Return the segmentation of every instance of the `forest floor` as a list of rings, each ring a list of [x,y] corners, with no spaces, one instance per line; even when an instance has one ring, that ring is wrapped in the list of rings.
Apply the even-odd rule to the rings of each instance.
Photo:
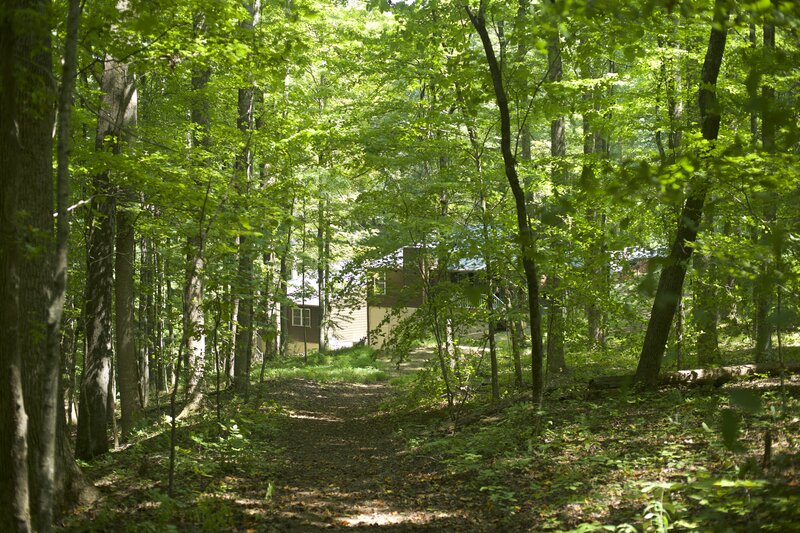
[[[321,529],[372,531],[485,531],[495,529],[458,489],[437,482],[435,459],[408,455],[401,437],[404,416],[383,408],[394,393],[386,378],[413,374],[421,368],[428,354],[420,352],[398,366],[388,364],[385,379],[373,383],[321,382],[295,377],[278,378],[257,386],[248,402],[226,405],[222,434],[204,422],[187,426],[180,430],[175,494],[171,498],[165,493],[166,434],[140,435],[141,441],[84,467],[103,494],[101,501],[66,519],[62,531],[314,531]],[[414,423],[426,423],[417,412]]]
[[[339,383],[321,384],[295,379],[277,384],[269,395],[285,406],[289,415],[281,425],[277,443],[284,451],[283,464],[279,466],[276,477],[280,485],[276,487],[274,507],[267,520],[276,531],[307,531],[322,528],[338,528],[389,531],[439,530],[444,531],[480,531],[488,527],[477,514],[470,512],[456,488],[436,483],[434,479],[437,468],[430,464],[433,460],[407,455],[396,435],[400,428],[395,417],[382,411],[380,407],[390,393],[387,383],[361,384]]]
[[[491,405],[482,389],[459,409],[448,411],[434,385],[436,372],[426,361],[430,354],[420,350],[399,366],[386,364],[369,379],[349,379],[340,372],[333,381],[303,377],[294,370],[317,372],[323,366],[299,365],[254,386],[247,400],[223,394],[219,420],[216,415],[216,397],[208,398],[205,415],[179,426],[175,485],[171,497],[166,486],[170,434],[164,408],[149,411],[150,423],[125,446],[83,468],[104,496],[92,506],[78,510],[63,523],[63,531],[316,531],[321,529],[371,531],[636,531],[659,530],[800,531],[800,380],[792,376],[782,390],[775,379],[761,379],[720,388],[668,389],[652,394],[618,391],[593,392],[576,383],[550,392],[543,411],[513,395]],[[769,433],[771,457],[765,465],[765,440]]]

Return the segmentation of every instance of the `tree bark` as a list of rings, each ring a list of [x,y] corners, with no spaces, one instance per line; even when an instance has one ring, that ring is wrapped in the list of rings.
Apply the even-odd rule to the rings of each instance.
[[[253,263],[255,258],[253,246],[248,237],[240,234],[239,241],[239,256],[237,294],[239,300],[235,346],[233,386],[236,392],[246,394],[249,387],[249,378],[253,348],[254,296],[255,288]],[[237,189],[246,200],[253,177],[253,153],[250,140],[255,124],[254,112],[255,96],[255,88],[251,85],[239,89],[237,101],[238,109],[237,125],[245,145],[236,161],[237,173]],[[248,2],[247,8],[250,18],[241,23],[241,28],[251,37],[254,27],[258,24],[260,13],[260,0]]]
[[[698,178],[691,186],[680,216],[676,237],[666,264],[661,274],[636,373],[636,380],[646,386],[653,387],[657,383],[668,336],[682,290],[688,262],[692,254],[692,245],[696,239],[709,184],[706,179]],[[700,114],[701,132],[704,139],[712,143],[717,140],[721,117],[716,94],[716,86],[726,43],[728,14],[721,0],[715,4],[713,23],[701,76],[701,83],[698,101]]]
[[[318,204],[317,244],[318,252],[317,272],[318,280],[317,284],[320,319],[320,327],[319,350],[321,353],[327,351],[329,347],[329,333],[330,323],[328,300],[328,287],[327,283],[329,272],[328,258],[329,246],[328,240],[330,223],[328,219],[328,201],[320,178],[320,196]]]
[[[76,454],[79,458],[87,460],[108,451],[107,416],[107,396],[111,367],[111,317],[113,266],[113,205],[107,173],[102,173],[93,179],[95,193],[88,225],[87,254],[87,276],[85,301],[86,323],[86,356],[81,384],[76,449]]]
[[[108,405],[113,406],[113,398],[108,397],[109,383],[112,373],[112,316],[114,249],[114,222],[115,200],[113,196],[109,170],[104,170],[93,177],[93,194],[91,214],[89,218],[87,242],[86,325],[87,350],[81,389],[76,452],[81,459],[90,459],[108,451],[107,419],[114,414],[108,412]],[[126,64],[106,55],[101,83],[102,91],[96,140],[96,151],[111,151],[115,156],[121,152],[125,128],[135,123],[136,103],[136,93],[135,84]],[[117,10],[124,10],[128,4],[123,0],[119,0]]]
[[[290,318],[291,309],[288,299],[288,286],[289,278],[291,274],[289,265],[291,257],[291,252],[295,198],[293,197],[288,207],[287,214],[283,224],[286,233],[283,245],[279,246],[279,272],[278,287],[276,298],[278,302],[280,315],[280,338],[279,353],[282,358],[288,356],[288,330],[291,317]]]
[[[587,108],[582,117],[583,149],[583,159],[580,177],[581,188],[590,191],[596,188],[594,163],[592,159],[596,151],[597,139],[590,120],[588,108],[593,98],[593,93],[585,93],[582,98],[586,101]],[[602,345],[604,340],[603,335],[603,312],[598,303],[598,297],[592,290],[588,297],[588,301],[585,306],[587,322],[587,335],[589,343],[593,345]],[[592,243],[587,250],[586,267],[586,274],[595,280],[602,260],[600,256],[604,229],[601,224],[599,236],[592,235]],[[587,214],[587,218],[596,228],[597,224],[597,216],[596,209],[590,208]],[[586,78],[591,77],[591,69],[586,65],[582,65],[582,76]]]
[[[140,241],[140,282],[143,294],[140,295],[140,327],[141,343],[138,355],[138,368],[140,405],[144,409],[148,408],[150,387],[154,384],[153,375],[156,366],[154,360],[157,349],[156,302],[154,296],[156,289],[154,285],[156,281],[155,270],[155,255],[152,242],[149,237],[142,237]]]
[[[28,414],[27,453],[30,489],[30,510],[33,529],[51,530],[55,469],[54,459],[59,365],[58,345],[50,342],[55,340],[56,319],[60,318],[59,299],[54,299],[54,265],[55,253],[53,227],[53,130],[56,95],[52,81],[52,64],[50,28],[35,17],[44,16],[49,8],[48,2],[30,2],[27,7],[36,13],[22,15],[25,35],[16,56],[31,64],[22,66],[27,75],[19,78],[17,105],[23,110],[18,118],[19,138],[19,204],[22,242],[19,275],[19,335],[24,407]]]
[[[65,214],[68,197],[66,163],[68,128],[59,127],[58,230],[54,235],[53,202],[54,197],[52,165],[54,116],[56,97],[52,67],[50,26],[46,23],[50,2],[41,0],[18,3],[0,14],[1,56],[0,114],[2,185],[2,229],[0,289],[2,296],[0,327],[3,331],[3,342],[0,350],[3,438],[0,445],[0,479],[0,529],[51,531],[54,515],[65,499],[74,497],[73,482],[83,482],[68,448],[63,416],[63,405],[59,404],[60,346],[60,325],[64,302],[68,227]],[[75,65],[74,56],[79,11],[76,5],[70,5],[65,56],[65,80],[58,103],[62,115],[60,127],[68,120]]]
[[[205,362],[205,324],[202,306],[204,291],[203,277],[204,261],[202,253],[203,243],[202,235],[189,236],[187,251],[186,282],[183,296],[184,308],[184,339],[188,365],[187,369],[187,379],[185,392],[186,398],[186,404],[178,417],[185,417],[195,413],[200,407],[203,397],[203,382]],[[175,387],[179,387],[179,375],[176,380]]]
[[[69,168],[72,103],[77,66],[77,44],[81,10],[79,0],[69,0],[68,7],[62,81],[58,96],[57,164],[57,189],[56,193],[57,219],[52,292],[47,315],[47,348],[43,372],[34,378],[40,380],[43,398],[41,409],[41,433],[36,472],[38,490],[34,498],[36,502],[34,523],[42,533],[51,531],[56,514],[64,503],[66,491],[63,481],[69,474],[81,491],[85,483],[77,468],[67,443],[62,398],[59,378],[62,365],[61,330],[67,286],[69,231],[69,206],[70,184]],[[42,221],[51,214],[46,199],[41,208]],[[50,178],[42,167],[43,180]],[[38,195],[44,192],[36,187]],[[41,149],[49,149],[46,143]],[[69,494],[71,500],[77,495]],[[59,452],[66,449],[65,455]]]
[[[695,270],[693,318],[697,332],[696,345],[696,351],[699,364],[704,367],[719,363],[721,355],[719,350],[718,337],[718,312],[717,291],[715,286],[716,270],[713,259],[707,254],[699,253],[694,255],[693,259]],[[704,226],[706,231],[713,231],[713,219],[710,211],[706,218]]]
[[[253,283],[253,255],[252,246],[246,236],[240,236],[238,275],[238,291],[240,295],[238,308],[235,347],[234,370],[233,387],[236,392],[242,394],[246,393],[249,385],[249,376],[253,347],[253,318],[254,310]]]
[[[788,363],[784,365],[775,363],[756,364],[694,369],[665,373],[659,376],[656,384],[663,386],[692,386],[713,385],[718,387],[735,380],[752,376],[760,375],[779,376],[787,372],[792,373],[800,372],[800,363]],[[634,381],[634,375],[617,375],[613,376],[601,376],[590,380],[589,387],[593,389],[609,389],[625,387],[631,385]]]
[[[198,219],[198,225],[194,234],[187,237],[186,280],[183,297],[184,311],[183,326],[187,361],[186,404],[178,417],[183,417],[193,414],[199,409],[203,399],[203,381],[205,373],[205,325],[203,308],[204,288],[204,234],[202,226],[205,205]],[[201,168],[208,165],[207,153],[211,146],[210,131],[210,113],[208,99],[204,93],[210,79],[210,68],[205,65],[199,65],[194,68],[192,75],[192,89],[194,93],[190,112],[193,125],[192,134],[192,147],[195,152],[196,165]],[[198,13],[194,19],[194,31],[196,35],[203,35],[206,31],[205,15]],[[196,177],[194,182],[199,186],[203,186]],[[176,379],[175,388],[179,385]]]
[[[530,323],[531,327],[532,363],[531,369],[533,402],[541,404],[543,392],[543,350],[541,332],[541,314],[539,306],[539,282],[535,257],[535,245],[532,232],[528,222],[524,192],[520,184],[516,168],[516,161],[511,149],[511,122],[507,98],[500,68],[486,25],[485,16],[485,4],[482,0],[476,14],[467,6],[466,11],[482,42],[491,76],[501,121],[501,150],[504,162],[505,173],[514,197],[523,268],[527,285]]]
[[[515,380],[515,386],[520,390],[523,386],[523,375],[521,357],[521,353],[524,342],[524,332],[521,321],[517,317],[518,302],[521,298],[518,295],[520,291],[507,285],[505,286],[505,297],[508,303],[508,313],[507,313],[509,325],[507,334],[510,338]]]
[[[566,308],[565,303],[565,292],[561,285],[560,277],[556,271],[549,281],[549,314],[547,344],[547,369],[549,373],[564,373],[567,369],[565,360],[564,333]],[[554,189],[558,195],[558,188],[566,184],[566,172],[562,167],[560,159],[566,155],[565,122],[563,114],[552,121],[550,138],[551,144],[552,167],[551,178]],[[558,30],[550,38],[548,45],[548,82],[553,83],[561,82],[563,74],[563,69]]]
[[[124,440],[131,431],[141,416],[138,385],[138,365],[133,339],[134,297],[134,259],[135,241],[133,215],[130,211],[121,209],[117,213],[117,222],[115,280],[116,350],[117,354],[121,417],[121,433]]]
[[[772,306],[771,295],[774,290],[774,276],[769,261],[762,261],[759,267],[760,271],[755,282],[754,290],[755,324],[755,338],[754,353],[756,362],[764,362],[771,348],[772,333],[774,328],[769,319],[770,310]],[[775,89],[765,84],[762,88],[761,132],[762,148],[765,153],[772,154],[775,149],[775,137],[776,129],[774,117]],[[777,212],[777,198],[775,192],[770,192],[766,197],[762,211],[766,225],[773,225]],[[773,22],[766,22],[763,28],[764,55],[774,55],[775,49],[775,27]],[[768,238],[768,230],[761,228],[759,239],[765,247],[769,245]]]
[[[25,109],[20,108],[17,103],[18,69],[22,75],[25,64],[18,65],[17,50],[18,40],[25,41],[25,36],[16,35],[16,12],[11,9],[0,11],[0,167],[3,171],[0,175],[0,331],[3,341],[0,345],[0,425],[3,429],[0,433],[0,530],[14,532],[31,530],[27,455],[27,433],[28,419],[23,398],[20,348],[19,307],[20,233],[18,229],[18,192],[21,185],[19,148],[22,142],[16,124],[25,118]]]

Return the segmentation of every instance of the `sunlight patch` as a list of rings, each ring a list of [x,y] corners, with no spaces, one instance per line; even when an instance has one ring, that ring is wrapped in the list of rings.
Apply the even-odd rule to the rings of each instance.
[[[334,416],[317,414],[318,413],[310,414],[306,412],[301,412],[289,411],[289,418],[298,419],[314,420],[318,421],[335,422],[340,422],[343,421],[339,418]]]
[[[352,527],[352,526],[375,525],[380,526],[407,523],[421,524],[426,523],[434,519],[446,518],[450,516],[449,514],[440,512],[436,513],[410,512],[382,511],[372,511],[348,517],[344,517],[337,520],[340,525]]]

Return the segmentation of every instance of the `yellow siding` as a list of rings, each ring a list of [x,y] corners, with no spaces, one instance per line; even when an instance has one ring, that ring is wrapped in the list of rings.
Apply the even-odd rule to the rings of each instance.
[[[329,340],[330,348],[333,349],[349,347],[363,340],[366,340],[367,334],[367,308],[365,304],[364,306],[356,309],[342,309],[334,307],[332,311],[331,322],[331,326],[329,332]]]
[[[389,307],[369,307],[370,342],[370,346],[377,349],[382,348],[391,330],[397,326],[399,322],[414,313],[418,309],[410,307],[401,308],[398,312]],[[386,323],[381,324],[388,315],[389,319]]]
[[[290,341],[287,344],[287,350],[289,354],[303,354],[304,350],[304,342]],[[310,340],[307,344],[307,348],[309,353],[313,351],[318,351],[320,345],[316,342],[310,342]]]

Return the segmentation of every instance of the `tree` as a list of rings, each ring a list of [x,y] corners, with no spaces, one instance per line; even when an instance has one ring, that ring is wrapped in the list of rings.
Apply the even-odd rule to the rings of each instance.
[[[773,275],[768,261],[764,261],[758,274],[753,291],[753,296],[755,311],[754,321],[755,361],[760,362],[764,361],[771,346],[773,327],[770,320],[771,295],[774,290]],[[761,97],[761,138],[762,150],[767,154],[773,154],[775,150],[776,124],[775,117],[775,88],[767,83],[763,85]],[[775,53],[775,24],[768,19],[763,26],[763,47],[767,65],[774,61]],[[767,226],[774,225],[777,212],[777,199],[775,193],[766,193],[763,209],[763,217]],[[760,229],[762,244],[770,245],[768,233],[773,231],[772,227]]]
[[[558,272],[554,272],[548,281],[549,287],[549,304],[547,346],[547,371],[553,373],[561,373],[566,371],[564,341],[565,329],[565,292],[561,285]],[[562,160],[566,154],[566,142],[565,135],[566,121],[563,115],[552,120],[550,131],[551,157],[553,155],[551,178],[557,201],[559,188],[566,185],[564,162]],[[548,50],[548,82],[557,83],[562,80],[563,70],[559,33],[557,28],[549,37]]]
[[[63,80],[58,103],[60,113],[58,156],[57,233],[52,222],[54,198],[52,164],[56,93],[53,85],[50,26],[46,19],[49,1],[20,2],[0,9],[0,46],[2,50],[0,96],[0,151],[4,172],[0,185],[3,225],[3,236],[0,248],[0,289],[4,301],[0,309],[0,323],[4,336],[0,357],[3,378],[0,384],[0,416],[5,430],[0,445],[0,459],[3,465],[0,486],[0,528],[12,531],[51,531],[55,514],[67,499],[76,497],[71,488],[80,486],[80,476],[68,446],[63,420],[63,409],[58,400],[58,378],[60,367],[59,331],[66,284],[67,234],[67,173],[71,84],[74,77],[79,5],[70,1]]]
[[[203,170],[209,166],[211,141],[210,132],[210,114],[208,98],[205,93],[211,74],[210,66],[203,64],[198,64],[193,67],[191,80],[193,96],[190,114],[193,127],[191,139],[194,178],[195,186],[205,189],[206,196],[195,226],[187,238],[186,247],[186,282],[184,287],[183,302],[184,309],[183,322],[186,357],[187,376],[185,396],[187,400],[181,416],[189,415],[198,409],[203,397],[202,383],[205,371],[205,347],[204,314],[202,306],[204,297],[204,256],[206,233],[204,228],[207,199],[211,188],[211,181],[206,185],[202,180]],[[195,37],[200,39],[205,35],[207,27],[206,14],[199,12],[194,15],[193,26]],[[180,376],[176,376],[175,389],[179,386]]]
[[[248,236],[239,234],[239,257],[237,286],[239,293],[235,347],[234,375],[233,386],[238,393],[247,393],[254,338],[254,268],[255,250]],[[251,191],[253,176],[253,154],[251,138],[255,123],[254,109],[255,101],[255,88],[251,85],[237,90],[238,115],[237,124],[242,134],[244,145],[236,163],[238,174],[237,186],[243,198],[247,197]],[[257,0],[246,5],[250,18],[242,23],[242,28],[251,33],[260,20],[261,0]]]
[[[661,273],[636,373],[636,380],[647,386],[656,386],[669,331],[680,297],[689,259],[693,250],[692,245],[697,237],[706,197],[710,184],[706,177],[698,177],[692,184],[682,209],[675,238],[667,261]],[[704,149],[706,158],[710,157],[712,148],[719,132],[721,113],[716,94],[716,84],[720,70],[727,37],[728,9],[721,0],[715,4],[713,23],[703,66],[698,100],[702,138],[709,143]]]
[[[539,280],[536,263],[533,235],[529,225],[524,192],[520,184],[516,168],[516,161],[511,148],[511,121],[507,96],[503,83],[502,73],[486,25],[486,4],[481,0],[477,13],[467,6],[467,13],[481,40],[490,72],[500,118],[501,148],[504,164],[504,170],[514,197],[517,219],[518,237],[520,241],[521,256],[528,294],[528,309],[531,328],[532,358],[532,390],[534,402],[541,402],[544,388],[543,375],[543,354],[541,334],[541,314],[539,304]]]
[[[115,280],[116,349],[119,372],[119,385],[121,420],[121,431],[123,438],[129,434],[141,415],[139,392],[138,365],[134,343],[134,264],[135,242],[133,214],[129,209],[120,209],[117,213]]]
[[[114,275],[114,223],[115,201],[110,168],[104,168],[96,173],[93,180],[93,197],[87,227],[87,273],[85,301],[87,350],[81,387],[76,453],[79,458],[90,459],[108,451],[108,422],[113,420],[113,403],[112,318],[112,310]],[[107,54],[104,59],[101,86],[102,93],[97,121],[96,149],[99,153],[107,151],[117,156],[121,153],[126,129],[134,123],[136,98],[135,85],[126,64]],[[130,358],[135,356],[127,345],[123,357],[127,372]],[[116,4],[119,12],[127,11],[127,1],[121,0]],[[125,397],[133,402],[135,391],[126,386]],[[126,408],[134,405],[126,400]]]
[[[18,106],[18,77],[25,71],[20,68],[19,42],[24,42],[25,34],[17,35],[18,29],[15,10],[4,9],[0,11],[0,140],[0,162],[5,170],[0,179],[0,258],[0,326],[4,341],[0,347],[0,421],[5,429],[0,436],[0,511],[0,528],[9,531],[30,531],[29,482],[27,462],[27,416],[22,388],[20,345],[19,305],[20,237],[18,227],[18,189],[21,184],[18,151],[20,140],[15,124],[21,119],[29,118]]]

